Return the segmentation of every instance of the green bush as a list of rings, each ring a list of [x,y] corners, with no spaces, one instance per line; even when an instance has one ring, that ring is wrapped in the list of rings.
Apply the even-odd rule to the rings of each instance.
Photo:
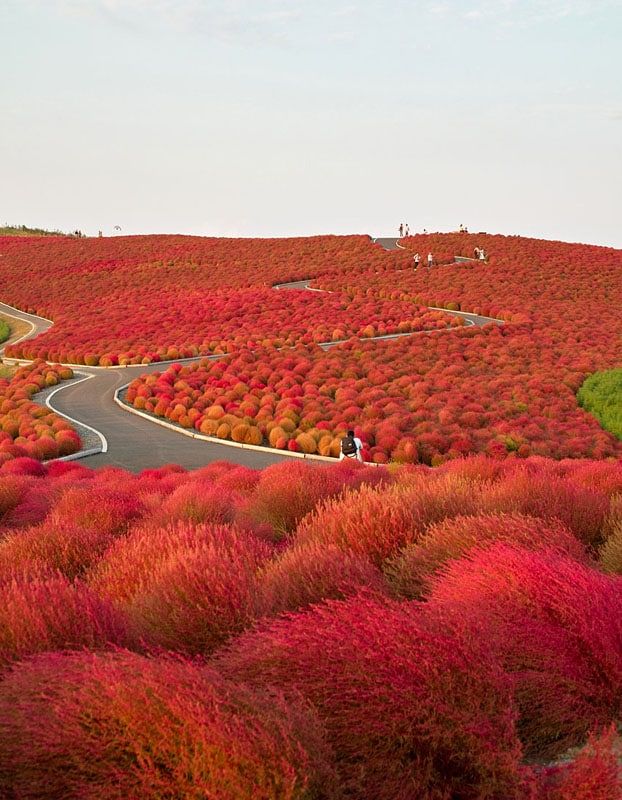
[[[610,370],[593,374],[584,382],[578,393],[579,404],[587,411],[593,414],[604,428],[622,440],[622,367]]]
[[[4,319],[0,319],[0,343],[6,341],[9,337],[11,332],[8,323]]]

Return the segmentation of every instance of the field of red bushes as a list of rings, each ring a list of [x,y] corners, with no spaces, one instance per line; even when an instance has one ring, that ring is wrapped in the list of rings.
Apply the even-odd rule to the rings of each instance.
[[[29,457],[41,460],[47,460],[75,453],[80,449],[81,444],[79,436],[68,422],[46,407],[32,402],[31,397],[40,391],[73,377],[71,368],[48,364],[43,361],[37,361],[29,365],[18,368],[10,378],[0,378],[0,465],[15,458]]]
[[[507,320],[502,327],[459,328],[446,335],[371,342],[350,341],[327,352],[306,344],[278,354],[270,346],[243,349],[223,361],[171,367],[161,375],[150,375],[133,382],[128,393],[129,403],[180,424],[225,439],[325,455],[338,455],[340,438],[350,426],[364,442],[367,460],[435,464],[478,451],[496,457],[524,457],[535,454],[560,458],[575,457],[604,458],[622,455],[622,444],[577,405],[576,392],[588,374],[621,363],[622,253],[613,249],[500,236],[440,234],[404,239],[403,264],[388,257],[380,269],[363,265],[328,271],[313,283],[318,287],[348,295],[355,306],[374,300],[460,309]],[[489,253],[488,263],[453,264],[453,254],[469,255],[475,242]],[[436,253],[440,264],[432,269],[410,267],[413,250]]]
[[[350,342],[323,352],[319,347],[301,346],[285,351],[261,348],[246,350],[222,360],[170,366],[165,372],[142,376],[131,382],[126,397],[133,407],[218,438],[337,457],[341,438],[351,426],[364,443],[364,458],[369,461],[437,464],[475,452],[483,452],[494,457],[524,457],[534,454],[557,457],[611,457],[622,454],[622,444],[579,407],[574,393],[583,378],[564,369],[559,383],[552,377],[561,372],[555,353],[543,351],[540,364],[534,364],[530,332],[519,334],[508,327],[466,328],[447,335],[406,338],[392,341]]]
[[[36,338],[7,348],[8,356],[93,365],[137,364],[215,352],[225,352],[253,342],[281,346],[298,342],[329,341],[355,335],[372,336],[380,325],[395,331],[401,323],[405,331],[440,326],[439,315],[423,311],[410,302],[398,303],[371,298],[354,303],[344,295],[327,296],[301,291],[284,296],[268,287],[276,283],[316,276],[338,269],[363,265],[372,270],[400,259],[401,255],[388,255],[363,236],[270,240],[236,240],[165,236],[148,236],[107,239],[0,239],[0,274],[4,302],[54,320],[54,327]]]
[[[160,236],[101,239],[0,239],[0,274],[8,302],[55,319],[53,328],[38,337],[8,348],[8,355],[94,365],[138,364],[213,353],[229,355],[222,363],[205,362],[142,378],[131,385],[127,398],[138,408],[218,438],[334,456],[344,429],[354,426],[365,445],[365,458],[378,462],[441,464],[445,460],[479,452],[493,456],[614,457],[622,453],[622,444],[577,405],[576,392],[588,375],[621,363],[622,252],[609,248],[481,234],[433,234],[402,239],[403,250],[386,252],[363,236],[273,240],[231,240]],[[504,326],[465,327],[460,318],[425,310],[425,306],[467,311],[505,319]],[[272,290],[270,284],[312,277],[316,286],[332,293]],[[386,334],[443,329],[442,335],[369,342],[359,340]],[[412,269],[413,251],[434,253],[437,267]],[[454,255],[471,256],[475,247],[485,247],[489,261],[453,264]],[[325,353],[316,344],[355,337]]]
[[[477,456],[430,469],[422,465],[385,469],[344,462],[326,468],[297,461],[256,471],[221,461],[189,473],[171,466],[132,475],[111,467],[94,472],[74,462],[44,465],[26,457],[0,466],[0,796],[8,798],[218,798],[222,800],[407,800],[621,800],[620,741],[616,732],[622,706],[622,462],[531,458],[501,461]]]

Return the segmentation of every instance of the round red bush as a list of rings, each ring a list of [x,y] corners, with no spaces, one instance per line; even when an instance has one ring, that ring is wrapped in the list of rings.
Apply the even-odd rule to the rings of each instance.
[[[497,655],[506,670],[513,676],[520,713],[519,732],[529,755],[541,757],[552,757],[582,742],[590,730],[600,728],[618,717],[622,703],[622,579],[605,575],[555,550],[531,551],[499,542],[487,550],[474,552],[448,564],[432,583],[427,609],[449,626],[483,639]]]
[[[228,638],[248,626],[257,614],[256,572],[271,553],[270,547],[250,534],[227,526],[208,525],[192,526],[186,523],[163,529],[140,528],[113,546],[91,575],[91,584],[125,610],[135,626],[137,634],[150,644],[172,650],[192,654],[209,652]]]
[[[281,694],[262,692],[226,682],[210,670],[181,660],[149,659],[125,652],[110,654],[46,654],[20,665],[0,685],[0,783],[13,797],[49,799],[77,797],[93,800],[161,800],[165,798],[236,800],[336,800],[339,796],[330,755],[317,717],[300,702],[285,700]]]
[[[124,617],[107,602],[96,595],[87,587],[79,583],[71,583],[62,575],[27,578],[19,575],[0,584],[0,668],[35,653],[52,650],[91,648],[95,649],[102,648],[110,644],[123,645],[128,642],[128,628]]]
[[[498,542],[503,541],[531,549],[553,547],[578,560],[585,560],[584,547],[568,529],[556,519],[545,520],[514,513],[502,514],[484,514],[469,516],[460,516],[444,520],[431,526],[419,541],[407,546],[393,559],[385,565],[385,572],[394,590],[399,596],[411,599],[420,597],[428,591],[430,580],[447,562],[457,559],[471,550],[484,548]]]
[[[620,765],[622,756],[622,744],[613,727],[599,736],[591,736],[586,746],[569,763],[545,769],[540,778],[540,788],[537,800],[622,800],[622,770]]]
[[[241,636],[215,662],[225,675],[258,685],[272,684],[288,691],[298,690],[312,702],[326,726],[349,797],[360,799],[393,800],[400,798],[480,797],[519,798],[519,763],[520,749],[515,733],[511,692],[505,675],[475,639],[463,639],[425,621],[415,606],[359,596],[345,601],[331,601]]]
[[[367,557],[346,551],[334,545],[311,542],[304,545],[292,547],[264,567],[259,577],[260,608],[265,614],[272,615],[286,611],[294,611],[328,599],[341,599],[354,594],[364,588],[383,594],[388,590],[379,569]]]

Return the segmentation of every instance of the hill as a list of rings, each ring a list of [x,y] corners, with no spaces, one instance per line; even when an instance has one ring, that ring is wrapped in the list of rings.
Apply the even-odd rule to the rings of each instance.
[[[28,227],[24,225],[14,226],[6,224],[8,225],[0,226],[0,236],[16,236],[31,237],[54,236],[63,236],[67,235],[58,230],[51,231],[45,229]]]

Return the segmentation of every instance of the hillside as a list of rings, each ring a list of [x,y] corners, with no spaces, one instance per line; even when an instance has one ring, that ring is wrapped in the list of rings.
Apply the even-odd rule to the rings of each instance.
[[[65,236],[65,234],[58,230],[52,231],[39,228],[34,228],[23,225],[15,226],[9,225],[0,226],[0,236],[17,236],[30,237],[53,236]]]
[[[364,236],[269,240],[234,240],[171,236],[121,237],[114,239],[7,240],[1,245],[0,274],[6,302],[55,321],[47,332],[6,349],[9,356],[95,366],[136,365],[203,355],[227,355],[222,359],[168,370],[133,382],[127,399],[137,408],[210,435],[290,450],[334,455],[344,431],[353,426],[364,443],[367,460],[436,463],[479,451],[497,457],[611,457],[621,453],[621,443],[580,407],[575,394],[588,375],[618,366],[622,360],[619,309],[622,305],[622,250],[492,235],[434,234],[403,240],[404,250],[387,252]],[[504,324],[473,327],[437,307],[503,319]],[[275,291],[271,285],[307,278],[321,291]],[[412,270],[414,250],[435,252],[435,268]],[[454,255],[469,256],[476,246],[486,248],[488,262],[454,263]],[[425,331],[429,333],[385,341],[378,336]],[[318,343],[348,340],[326,351]]]

